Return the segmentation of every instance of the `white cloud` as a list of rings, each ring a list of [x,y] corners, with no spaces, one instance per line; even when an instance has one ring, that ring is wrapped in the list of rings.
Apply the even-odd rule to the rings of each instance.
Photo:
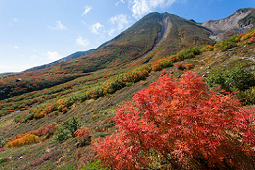
[[[57,23],[55,27],[49,26],[47,27],[54,30],[67,30],[65,26],[59,21],[57,21]]]
[[[113,17],[111,17],[109,21],[113,24],[117,24],[117,28],[115,29],[111,29],[108,33],[110,36],[114,34],[112,33],[115,32],[117,30],[121,30],[123,29],[125,24],[129,24],[130,22],[127,18],[127,16],[123,14],[119,14],[121,15],[117,15]]]
[[[18,46],[14,46],[15,50],[16,49],[20,48]]]
[[[91,28],[91,32],[97,34],[99,34],[98,29],[104,26],[102,25],[98,22],[98,23],[92,25]]]
[[[12,20],[15,22],[19,22],[19,19],[15,18]]]
[[[15,23],[20,23],[20,20],[16,18],[12,18],[14,19],[9,22],[9,26],[14,26]]]
[[[172,5],[176,0],[129,0],[130,6],[131,6],[130,8],[133,14],[131,15],[137,19],[141,18],[143,16],[148,13],[153,11],[155,8],[159,7],[163,7]]]
[[[57,53],[59,52],[53,51],[55,52],[48,51],[46,55],[48,58],[49,59],[54,61],[62,58],[62,56]]]
[[[89,11],[93,8],[89,6],[85,6],[85,10],[82,14],[82,16],[89,12]]]
[[[84,39],[80,36],[76,39],[76,43],[79,45],[85,46],[89,45],[89,41],[85,38]]]
[[[81,23],[85,25],[86,25],[86,22],[82,20],[81,19]]]
[[[113,34],[116,30],[117,29],[112,29],[108,32],[109,36],[112,36]]]
[[[125,3],[124,0],[121,0],[119,1],[115,4],[117,7],[120,2]]]
[[[30,55],[30,59],[35,60],[42,59],[42,58],[36,55],[32,55],[31,57]]]
[[[129,22],[126,15],[120,14],[121,15],[117,15],[111,18],[110,17],[110,21],[114,24],[117,23],[118,24],[118,28],[116,29],[120,30],[124,28],[124,25],[129,23]]]

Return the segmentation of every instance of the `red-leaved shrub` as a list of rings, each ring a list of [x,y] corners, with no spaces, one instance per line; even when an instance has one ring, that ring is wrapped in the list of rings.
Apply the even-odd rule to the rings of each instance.
[[[85,142],[88,138],[90,134],[90,132],[87,127],[81,127],[80,129],[76,130],[74,134],[76,138],[77,137],[78,138],[80,142]]]
[[[154,169],[161,164],[173,169],[253,169],[255,158],[254,146],[255,142],[254,115],[253,111],[242,108],[240,102],[236,99],[229,95],[225,95],[209,90],[207,85],[198,74],[187,72],[179,80],[172,78],[167,75],[162,76],[157,82],[151,84],[150,87],[139,92],[135,95],[132,102],[126,103],[124,107],[119,107],[114,118],[119,128],[119,132],[107,137],[96,144],[95,149],[98,151],[96,157],[102,160],[102,165],[108,165],[115,169]]]

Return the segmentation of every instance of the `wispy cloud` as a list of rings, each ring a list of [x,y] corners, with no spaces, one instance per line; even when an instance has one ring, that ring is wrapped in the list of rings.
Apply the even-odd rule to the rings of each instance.
[[[49,59],[54,61],[62,58],[62,56],[58,54],[59,53],[55,51],[53,52],[49,51],[45,54],[48,58]]]
[[[124,25],[129,23],[129,22],[126,15],[122,14],[118,15],[115,16],[110,18],[110,20],[113,24],[117,24],[118,25],[117,29],[120,30],[124,28]]]
[[[15,22],[19,22],[19,19],[15,18],[12,20]]]
[[[109,36],[112,36],[116,30],[117,29],[112,29],[108,32]]]
[[[20,20],[18,18],[14,18],[9,22],[9,26],[14,26],[15,23],[20,23]]]
[[[139,19],[146,14],[153,11],[155,8],[159,7],[163,7],[172,5],[176,0],[129,0],[129,2],[130,8],[133,14],[131,15],[137,19]]]
[[[98,23],[92,25],[91,28],[91,32],[97,34],[99,34],[98,30],[100,30],[98,29],[104,26],[102,25],[98,22]]]
[[[76,39],[76,43],[79,45],[85,46],[89,45],[89,41],[85,38],[83,38],[80,36]]]
[[[92,8],[91,6],[85,6],[85,10],[82,14],[82,16],[89,12]]]
[[[82,20],[81,19],[81,23],[84,25],[86,25],[86,22]]]
[[[120,2],[125,3],[124,0],[121,0],[119,1],[115,4],[117,7]]]
[[[117,26],[117,28],[111,29],[108,33],[110,36],[114,34],[113,33],[117,30],[121,30],[125,27],[123,26],[126,25],[130,23],[130,21],[129,21],[127,16],[123,14],[118,14],[120,15],[117,15],[113,17],[111,17],[109,21],[113,24],[116,24]]]
[[[18,46],[14,46],[15,50],[16,49],[20,48]]]
[[[47,27],[54,30],[67,30],[67,28],[60,22],[62,21],[57,21],[57,23],[55,27],[49,26]]]

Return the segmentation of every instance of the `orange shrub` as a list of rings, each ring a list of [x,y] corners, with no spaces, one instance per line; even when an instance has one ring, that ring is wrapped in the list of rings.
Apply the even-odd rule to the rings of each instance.
[[[151,68],[153,71],[157,71],[162,70],[162,67],[160,63],[160,60],[158,60],[151,63]]]
[[[169,57],[170,62],[174,63],[175,62],[182,61],[183,60],[182,56],[178,54],[179,55],[173,55]]]
[[[19,138],[7,143],[7,147],[19,147],[25,145],[33,144],[39,142],[39,137],[32,134],[26,134],[26,135],[20,138]]]
[[[80,142],[86,142],[84,141],[88,140],[88,138],[90,134],[90,132],[87,127],[81,127],[80,129],[76,130],[74,134],[76,138],[77,137],[78,138]]]
[[[192,64],[184,64],[185,69],[189,70],[194,68],[194,65]]]

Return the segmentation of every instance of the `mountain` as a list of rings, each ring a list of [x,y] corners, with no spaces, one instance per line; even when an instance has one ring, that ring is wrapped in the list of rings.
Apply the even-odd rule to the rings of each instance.
[[[211,104],[213,100],[217,101],[216,108],[211,111],[211,105],[206,109],[202,109],[191,114],[202,113],[211,114],[215,110],[225,114],[231,110],[224,111],[225,107],[217,105],[222,102],[216,98],[209,100],[205,97],[211,94],[200,90],[205,87],[204,83],[194,81],[190,84],[194,89],[186,89],[186,85],[182,81],[175,84],[167,83],[160,83],[168,89],[181,85],[176,91],[183,92],[178,98],[173,98],[171,104],[167,101],[162,104],[167,108],[151,107],[146,97],[148,93],[159,93],[158,90],[145,90],[139,94],[145,97],[132,99],[134,94],[152,85],[157,86],[154,82],[159,79],[163,80],[169,79],[162,74],[172,74],[173,80],[177,80],[188,70],[198,73],[213,85],[210,89],[214,89],[219,84],[230,85],[229,89],[236,91],[235,95],[249,108],[254,108],[251,104],[255,104],[254,83],[255,61],[255,30],[223,40],[217,43],[209,37],[217,34],[217,30],[224,35],[228,33],[231,21],[241,23],[248,29],[253,25],[253,10],[251,8],[238,10],[244,17],[233,17],[238,14],[233,14],[224,21],[229,28],[224,30],[222,25],[216,24],[212,27],[197,23],[193,20],[188,20],[172,14],[155,12],[147,15],[116,37],[104,43],[90,54],[85,55],[38,70],[26,72],[6,74],[0,74],[0,169],[109,169],[100,167],[94,148],[95,144],[103,138],[119,131],[121,129],[115,126],[116,122],[113,118],[116,114],[116,107],[120,111],[125,111],[126,116],[118,116],[128,121],[124,124],[132,128],[138,125],[151,128],[152,122],[146,125],[144,121],[134,123],[139,117],[129,121],[132,109],[127,107],[121,108],[125,102],[133,102],[142,108],[147,108],[153,111],[161,110],[160,114],[164,117],[173,104],[176,111],[180,108],[186,109],[185,114],[199,102],[201,106]],[[249,150],[243,149],[234,152],[233,148],[237,143],[239,147],[254,147],[254,143],[245,145],[243,131],[239,132],[234,127],[235,134],[226,133],[226,138],[231,139],[231,145],[225,149],[225,139],[220,151],[226,155],[232,155],[237,156],[236,165],[248,165],[248,169],[254,169],[254,161],[247,162],[245,155],[254,154],[254,149]],[[223,164],[222,168],[207,161],[215,156],[208,155],[205,157],[199,154],[187,158],[192,162],[174,169],[211,169],[210,165],[215,169],[246,169],[232,167],[233,163],[232,157],[225,156],[221,159]],[[169,157],[172,151],[167,149],[165,156],[159,156],[160,152],[149,149],[138,153],[139,157],[148,155],[148,159],[131,159],[135,161],[148,160],[153,161],[149,169],[167,169],[174,168],[168,161],[177,162],[179,158]],[[191,125],[185,123],[185,118],[178,123],[187,125],[185,130],[178,126],[179,134],[173,136],[182,136]],[[195,128],[196,132],[207,127],[215,127],[200,118],[194,124],[206,123],[202,128]],[[143,141],[138,142],[134,140],[128,144],[128,149],[124,152],[111,152],[125,154],[133,150],[132,142],[140,145]],[[156,95],[151,97],[153,103],[161,103],[161,98]],[[154,127],[163,122],[167,128],[170,124],[163,119],[158,119]],[[198,95],[207,100],[202,102],[193,99]],[[242,90],[236,89],[232,84],[241,86],[249,89]],[[190,99],[194,102],[186,108],[182,108]],[[137,110],[137,116],[147,112]],[[142,136],[150,135],[145,131],[141,131]],[[198,146],[206,146],[211,139]],[[154,120],[154,114],[147,118]],[[196,140],[191,140],[191,144],[196,143]],[[162,97],[166,95],[162,89]],[[208,135],[207,131],[200,134]],[[195,115],[189,115],[191,120]],[[226,96],[227,101],[232,97]],[[234,109],[235,113],[241,109]],[[155,141],[147,140],[151,144]],[[234,105],[239,105],[236,100]],[[223,116],[231,121],[228,116]],[[223,95],[224,91],[218,92]],[[163,129],[162,133],[168,132]],[[188,78],[186,83],[190,83]],[[180,148],[185,148],[180,144]],[[235,119],[239,120],[242,116]],[[146,169],[143,165],[141,168]]]
[[[128,63],[132,62],[146,55],[157,47],[157,52],[152,54],[149,60],[153,60],[165,57],[165,56],[173,54],[182,49],[192,46],[197,46],[203,44],[214,44],[215,42],[209,38],[211,32],[205,28],[193,22],[172,14],[164,13],[160,14],[160,13],[155,12],[147,15],[133,25],[110,41],[106,43],[100,48],[86,56],[75,59],[70,63],[66,62],[58,64],[53,67],[49,68],[49,71],[57,69],[72,72],[82,72],[86,73],[95,71],[101,69],[110,68],[114,66],[119,67],[123,66]]]
[[[210,20],[201,24],[203,27],[207,28],[212,31],[212,33],[210,37],[211,38],[217,41],[219,41],[225,38],[229,38],[229,37],[234,35],[235,34],[239,34],[244,33],[249,30],[255,28],[255,8],[247,8],[243,9],[240,9],[230,16],[219,20]]]
[[[45,65],[38,66],[28,69],[22,72],[29,72],[38,70],[50,67],[54,65],[62,62],[67,61],[83,56],[87,55],[94,51],[95,51],[95,49],[91,49],[87,51],[79,51],[74,53],[70,55],[60,59],[56,61],[52,62],[48,64],[43,64]]]

